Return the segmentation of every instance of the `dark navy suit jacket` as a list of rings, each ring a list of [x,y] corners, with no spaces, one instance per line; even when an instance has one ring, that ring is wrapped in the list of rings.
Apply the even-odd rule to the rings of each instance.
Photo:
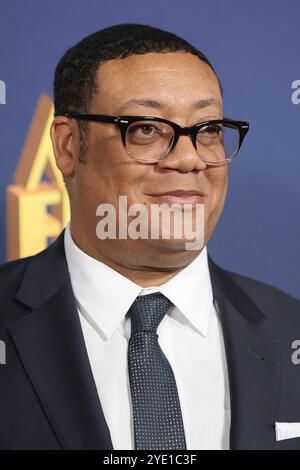
[[[6,364],[0,365],[0,449],[113,449],[109,431],[101,407],[87,354],[65,257],[62,231],[58,239],[49,247],[37,255],[4,264],[0,268],[0,338],[6,344]],[[219,308],[225,344],[229,377],[231,408],[230,449],[300,449],[300,437],[276,442],[274,422],[300,422],[300,366],[292,362],[292,342],[300,337],[300,301],[270,286],[220,268],[209,256],[209,266],[214,296]]]

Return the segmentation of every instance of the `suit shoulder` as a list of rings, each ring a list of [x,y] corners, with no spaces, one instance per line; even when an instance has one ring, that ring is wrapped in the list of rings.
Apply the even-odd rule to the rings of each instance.
[[[288,315],[290,320],[300,325],[300,300],[284,291],[265,282],[260,281],[242,274],[223,269],[232,280],[236,284],[244,291],[266,316],[271,318],[275,322],[277,317],[279,322],[282,322],[283,316],[284,315],[286,320]]]
[[[33,258],[33,256],[29,256],[29,257],[17,259],[0,264],[0,280],[2,287],[3,285],[3,281],[6,286],[8,281],[12,281],[18,277],[24,270],[29,261]]]
[[[254,293],[263,294],[269,297],[279,300],[280,298],[284,301],[290,302],[294,302],[300,306],[300,300],[293,296],[287,293],[281,289],[270,284],[266,282],[260,281],[251,277],[238,273],[230,271],[227,271],[228,275],[229,273],[235,281],[237,283],[242,287],[246,288]]]
[[[0,264],[0,296],[2,291],[1,286],[6,290],[8,285],[15,285],[18,281],[18,279],[21,279],[27,266],[33,261],[38,259],[42,259],[43,255],[49,251],[50,245],[33,255],[25,257],[10,261]],[[56,244],[54,242],[52,245]]]
[[[10,261],[0,264],[0,306],[5,299],[9,299],[13,297],[23,277],[26,268],[33,256],[28,257]]]

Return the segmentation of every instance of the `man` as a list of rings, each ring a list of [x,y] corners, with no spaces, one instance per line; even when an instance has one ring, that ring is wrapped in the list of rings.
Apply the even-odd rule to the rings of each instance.
[[[6,346],[6,364],[1,367],[0,446],[6,449],[300,449],[300,394],[300,377],[294,348],[300,333],[300,302],[270,286],[222,269],[208,256],[206,246],[220,217],[226,196],[229,162],[236,156],[248,128],[247,122],[223,119],[221,86],[212,66],[204,55],[184,40],[170,33],[146,25],[123,24],[100,31],[86,38],[67,52],[56,67],[54,89],[55,118],[52,124],[51,134],[57,165],[64,178],[70,199],[71,222],[54,243],[37,255],[1,266],[1,336]],[[144,236],[131,236],[119,230],[124,216],[124,196],[128,209],[137,204],[148,217]],[[183,212],[195,226],[200,216],[203,223],[194,234],[196,246],[187,245],[192,239],[185,233],[175,237],[175,215]],[[173,225],[165,226],[161,212],[157,221],[151,211],[154,205],[174,208]],[[111,207],[116,210],[107,219],[109,227],[115,228],[110,236],[104,235],[100,220]],[[133,220],[134,211],[128,213],[127,228]],[[196,237],[202,228],[202,242]]]

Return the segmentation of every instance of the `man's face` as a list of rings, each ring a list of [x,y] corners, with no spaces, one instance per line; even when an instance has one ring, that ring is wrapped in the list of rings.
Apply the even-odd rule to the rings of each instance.
[[[163,260],[164,253],[178,254],[184,251],[184,243],[180,240],[168,239],[116,240],[101,242],[96,238],[96,225],[100,218],[96,216],[96,209],[100,204],[109,203],[118,208],[119,196],[127,196],[128,207],[135,203],[142,203],[150,211],[151,204],[159,204],[169,200],[164,197],[157,196],[158,193],[180,190],[192,190],[201,192],[204,208],[205,232],[205,243],[209,239],[215,227],[222,210],[227,190],[227,167],[207,167],[195,150],[189,136],[181,136],[174,150],[159,163],[147,164],[136,161],[128,155],[123,145],[119,129],[116,125],[104,123],[89,123],[88,148],[85,156],[86,164],[75,163],[74,174],[70,183],[70,193],[72,212],[72,225],[81,224],[90,239],[100,247],[110,248],[116,256],[128,256],[128,263],[139,256],[143,258],[142,263],[153,261],[156,256]],[[140,115],[161,117],[175,122],[182,126],[191,126],[206,119],[222,119],[222,100],[218,81],[211,68],[197,57],[187,53],[153,53],[142,55],[134,55],[125,59],[108,61],[99,67],[98,76],[100,85],[97,95],[93,97],[89,113],[96,114],[119,115]],[[187,254],[189,261],[198,254],[194,252]],[[195,106],[201,100],[202,107]]]

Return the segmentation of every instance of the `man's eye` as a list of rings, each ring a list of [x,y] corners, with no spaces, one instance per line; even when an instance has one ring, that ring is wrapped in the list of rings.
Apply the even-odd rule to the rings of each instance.
[[[140,128],[142,132],[142,133],[146,135],[151,135],[154,131],[155,133],[155,127],[152,125],[144,125]]]
[[[150,136],[150,137],[156,134],[158,130],[155,125],[149,124],[140,124],[132,127],[131,132],[135,134],[136,136],[141,137],[146,136],[146,137]]]
[[[200,129],[201,134],[202,133],[206,133],[211,135],[216,134],[220,134],[222,131],[222,127],[220,125],[216,124],[210,124]]]

